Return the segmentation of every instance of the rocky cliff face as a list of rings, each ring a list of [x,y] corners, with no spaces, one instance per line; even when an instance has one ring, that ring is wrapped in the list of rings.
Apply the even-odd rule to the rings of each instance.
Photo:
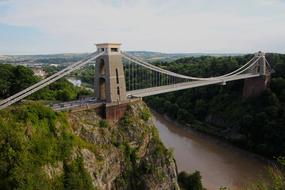
[[[82,158],[84,167],[92,179],[92,185],[98,189],[154,189],[179,189],[177,182],[177,176],[175,163],[172,155],[163,145],[160,140],[150,112],[146,105],[142,102],[139,102],[130,104],[124,117],[116,124],[110,123],[98,117],[94,111],[87,111],[69,114],[69,122],[75,135],[79,138],[83,146],[74,148],[72,156],[72,160],[78,158]]]
[[[164,147],[160,140],[150,112],[143,102],[131,103],[124,117],[116,124],[110,123],[102,119],[92,110],[74,113],[57,113],[46,107],[38,103],[30,103],[18,106],[12,107],[0,112],[0,185],[1,189],[20,189],[62,190],[66,189],[87,190],[91,189],[104,190],[118,190],[149,189],[154,190],[161,189],[170,190],[178,189],[176,167],[172,154]]]

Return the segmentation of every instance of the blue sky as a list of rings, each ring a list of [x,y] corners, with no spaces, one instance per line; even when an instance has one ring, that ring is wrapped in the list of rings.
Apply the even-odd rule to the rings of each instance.
[[[107,42],[122,42],[124,50],[145,50],[165,52],[195,52],[222,53],[249,53],[261,50],[268,52],[274,52],[285,53],[285,0],[163,0],[47,0],[43,1],[35,0],[0,0],[0,54],[30,54],[49,53],[90,52],[95,50],[94,43]]]

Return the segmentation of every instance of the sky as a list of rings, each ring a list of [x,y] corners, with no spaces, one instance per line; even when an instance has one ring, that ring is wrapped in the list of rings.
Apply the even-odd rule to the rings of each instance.
[[[122,49],[128,51],[144,50],[171,53],[252,53],[258,51],[285,53],[285,0],[0,0],[0,54],[37,54],[60,53],[79,53],[96,51],[95,43],[116,42],[122,43]]]

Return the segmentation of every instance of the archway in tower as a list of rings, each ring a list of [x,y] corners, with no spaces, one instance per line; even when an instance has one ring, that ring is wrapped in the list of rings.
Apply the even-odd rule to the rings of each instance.
[[[99,99],[102,100],[106,100],[106,82],[105,78],[100,78],[99,81]]]
[[[100,75],[104,75],[105,73],[105,63],[104,59],[101,59],[99,63],[99,71]]]

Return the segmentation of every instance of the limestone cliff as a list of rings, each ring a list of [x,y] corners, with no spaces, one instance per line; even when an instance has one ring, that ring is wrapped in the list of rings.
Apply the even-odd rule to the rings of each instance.
[[[171,153],[164,147],[160,140],[150,112],[146,105],[142,102],[139,102],[130,104],[124,117],[116,124],[110,123],[99,118],[93,110],[75,113],[71,113],[69,117],[69,121],[73,129],[73,133],[88,145],[84,148],[76,147],[73,154],[83,158],[84,167],[88,172],[92,179],[92,184],[99,189],[179,189],[177,183],[177,176],[175,163]]]
[[[0,112],[0,185],[1,189],[30,189],[53,190],[65,189],[88,190],[88,189],[107,190],[111,189],[118,190],[150,189],[155,190],[166,189],[164,190],[178,189],[176,167],[172,154],[164,147],[160,140],[150,112],[146,105],[142,102],[137,102],[129,105],[125,115],[118,123],[114,124],[102,119],[92,110],[74,113],[57,113],[46,107],[38,103],[28,103],[23,105],[12,107]]]

